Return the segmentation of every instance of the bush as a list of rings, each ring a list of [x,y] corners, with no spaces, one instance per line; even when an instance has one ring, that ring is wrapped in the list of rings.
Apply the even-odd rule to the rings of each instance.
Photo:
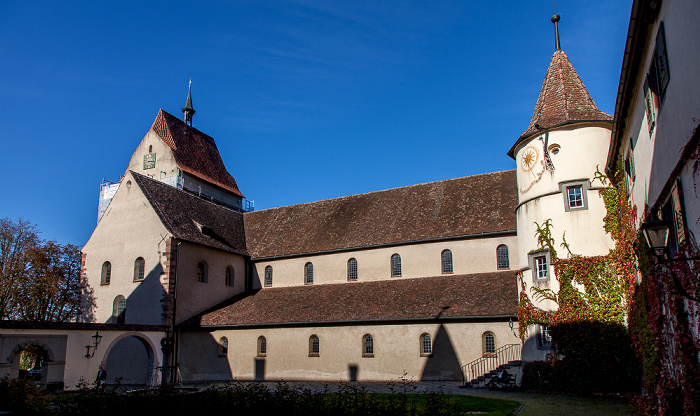
[[[580,322],[563,323],[550,327],[555,354],[562,358],[551,361],[527,363],[523,368],[522,382],[521,386],[525,389],[540,391],[552,391],[577,394],[608,393],[638,391],[641,383],[639,368],[627,330],[623,325],[593,321],[584,321]]]
[[[45,414],[48,410],[48,406],[49,398],[45,392],[39,388],[35,382],[29,380],[15,379],[4,379],[0,381],[0,410],[6,410],[18,415],[34,415]]]

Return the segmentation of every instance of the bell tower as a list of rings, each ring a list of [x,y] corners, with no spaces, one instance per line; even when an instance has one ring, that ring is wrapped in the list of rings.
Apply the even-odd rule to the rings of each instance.
[[[573,254],[588,256],[605,255],[613,245],[611,238],[605,233],[603,221],[606,211],[603,201],[597,190],[602,184],[592,182],[597,169],[604,170],[611,136],[612,117],[598,109],[572,65],[566,53],[561,49],[558,23],[561,17],[557,13],[551,19],[555,27],[555,46],[529,126],[510,149],[508,155],[516,161],[516,174],[519,203],[516,210],[519,266],[528,296],[536,307],[546,310],[556,310],[555,302],[533,299],[531,290],[533,286],[558,292],[559,283],[553,273],[552,254],[547,248],[539,245],[537,239],[537,227],[549,227],[559,259],[569,254],[560,245],[565,238]],[[546,333],[540,334],[541,328],[528,328],[528,335],[542,338],[526,340],[523,350],[523,359],[544,359],[548,350]]]
[[[187,100],[186,98],[186,104],[182,111],[184,115],[184,121],[188,126],[192,127],[192,119],[195,112],[192,104],[191,89],[191,78],[189,81]]]

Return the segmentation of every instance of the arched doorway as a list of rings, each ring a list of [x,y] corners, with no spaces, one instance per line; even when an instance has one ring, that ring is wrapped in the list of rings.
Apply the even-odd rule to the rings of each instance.
[[[126,386],[152,386],[157,378],[153,373],[156,367],[154,348],[148,338],[136,333],[124,334],[116,339],[112,343],[105,352],[105,358],[102,363],[107,371],[107,384],[118,384]]]
[[[10,360],[12,367],[10,374],[10,378],[28,379],[46,386],[48,371],[48,363],[53,361],[53,355],[51,350],[44,343],[27,341],[18,344],[12,351],[12,356]]]

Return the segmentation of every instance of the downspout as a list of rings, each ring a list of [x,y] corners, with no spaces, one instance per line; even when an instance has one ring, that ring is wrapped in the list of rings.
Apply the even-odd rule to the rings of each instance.
[[[178,368],[179,340],[179,332],[175,331],[176,313],[177,287],[177,279],[179,264],[179,248],[182,241],[178,241],[175,252],[175,269],[173,278],[174,282],[173,287],[173,308],[171,324],[171,331],[173,338],[173,349],[171,359],[170,385],[175,384],[177,377]]]

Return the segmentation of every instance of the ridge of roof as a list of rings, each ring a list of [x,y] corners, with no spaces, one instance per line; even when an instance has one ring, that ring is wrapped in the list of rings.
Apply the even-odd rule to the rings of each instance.
[[[413,185],[385,190],[251,212],[243,214],[248,250],[254,259],[326,252],[341,249],[349,249],[466,236],[486,235],[516,229],[515,212],[517,197],[515,170],[503,171]]]
[[[228,172],[226,168],[213,138],[193,127],[189,126],[183,121],[161,109],[150,128],[171,148],[177,165],[184,171],[215,185],[238,196],[243,197],[234,178]]]
[[[361,282],[348,282],[333,284],[309,285],[262,289],[239,294],[185,321],[183,326],[241,326],[327,323],[452,318],[484,318],[517,314],[517,286],[515,271],[502,271],[486,273],[384,280]]]
[[[509,169],[507,170],[481,173],[473,175],[455,178],[451,178],[433,181],[390,188],[354,194],[318,200],[283,206],[267,208],[249,212],[245,212],[244,215],[268,211],[273,210],[277,210],[315,204],[332,201],[361,197],[369,195],[396,191],[406,189],[454,181],[458,181],[481,176],[488,176],[498,174],[502,174],[517,171],[514,169]]]
[[[164,225],[173,236],[178,239],[232,253],[247,256],[244,228],[242,214],[237,211],[200,198],[186,191],[181,190],[133,171],[129,171],[137,184]]]
[[[535,133],[572,122],[612,122],[612,116],[599,110],[574,68],[565,52],[557,49],[552,56],[528,128],[521,135],[515,145]],[[509,154],[513,152],[516,146],[514,145]]]

